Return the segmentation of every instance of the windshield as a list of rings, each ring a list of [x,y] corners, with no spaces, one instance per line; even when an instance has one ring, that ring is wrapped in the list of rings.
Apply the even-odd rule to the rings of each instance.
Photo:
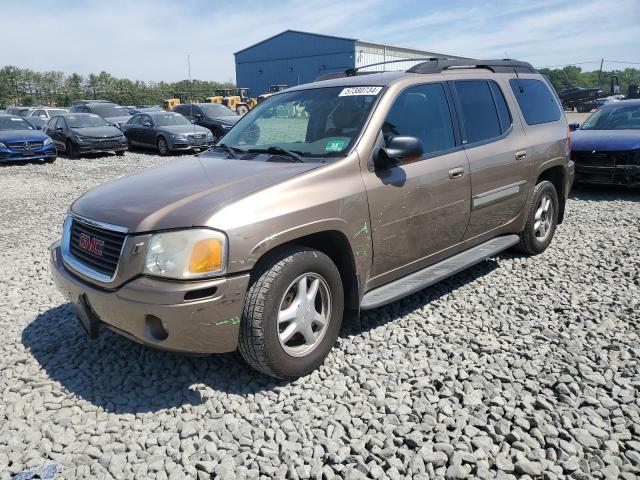
[[[0,130],[34,130],[34,127],[26,121],[21,118],[15,117],[0,117]]]
[[[88,115],[67,115],[65,118],[69,127],[73,128],[100,127],[110,125],[104,119],[97,115],[90,114]]]
[[[61,109],[48,109],[49,117],[52,117],[56,115],[59,115],[67,113],[67,110]]]
[[[224,138],[223,143],[231,148],[251,152],[265,152],[270,149],[284,149],[294,152],[303,157],[342,157],[347,153],[358,137],[382,87],[329,87],[289,92],[272,96],[245,115]]]
[[[189,125],[191,124],[185,117],[180,114],[172,113],[166,113],[164,114],[159,114],[152,117],[155,122],[157,126],[162,127],[162,126],[185,125]]]
[[[640,129],[640,105],[632,105],[630,106],[617,106],[610,108],[604,108],[596,111],[581,125],[580,130],[613,130],[636,129]]]
[[[199,104],[199,106],[202,110],[204,114],[208,117],[212,118],[224,116],[232,116],[237,114],[227,107],[223,105],[217,104]]]
[[[99,115],[104,118],[116,117],[129,116],[129,110],[123,107],[114,105],[110,105],[106,105],[92,106],[91,109],[95,114]]]

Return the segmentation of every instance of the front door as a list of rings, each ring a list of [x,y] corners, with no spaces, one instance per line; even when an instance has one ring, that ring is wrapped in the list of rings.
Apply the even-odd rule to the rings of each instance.
[[[391,136],[411,136],[419,138],[423,143],[424,154],[421,159],[382,170],[365,172],[364,177],[369,202],[373,245],[372,284],[381,284],[431,263],[429,257],[461,241],[469,219],[471,188],[468,162],[458,136],[451,111],[451,99],[446,85],[438,82],[411,86],[400,93],[389,112],[379,136],[377,148],[384,145]]]

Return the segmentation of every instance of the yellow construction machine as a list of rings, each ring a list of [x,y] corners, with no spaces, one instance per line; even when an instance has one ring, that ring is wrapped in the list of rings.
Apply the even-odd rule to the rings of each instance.
[[[188,103],[188,92],[173,92],[173,98],[167,99],[163,101],[163,106],[164,110],[168,111],[172,111],[174,107],[182,103]]]
[[[287,86],[289,85],[281,84],[275,84],[270,86],[269,91],[258,96],[257,99],[258,104],[261,103],[267,98],[274,94],[284,90],[289,87]]]
[[[258,102],[256,99],[248,96],[249,88],[227,88],[225,89],[219,89],[215,91],[215,95],[205,99],[205,103],[212,103],[223,104],[240,115],[243,115],[256,106]]]

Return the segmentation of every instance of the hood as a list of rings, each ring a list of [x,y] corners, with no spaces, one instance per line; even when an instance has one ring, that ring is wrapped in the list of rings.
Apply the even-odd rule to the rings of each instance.
[[[172,134],[194,134],[192,133],[201,134],[205,134],[211,131],[203,127],[192,124],[186,125],[175,125],[159,127],[157,129],[168,132]]]
[[[43,141],[49,137],[40,131],[36,130],[0,130],[0,142],[8,142],[33,141]]]
[[[72,212],[90,219],[126,227],[132,232],[147,232],[156,230],[205,226],[211,215],[223,206],[259,190],[319,167],[320,163],[289,163],[248,160],[234,160],[217,157],[198,157],[192,156],[114,180],[90,190],[74,202],[71,208]]]
[[[227,116],[217,117],[211,120],[217,121],[220,123],[229,125],[233,125],[238,122],[241,117],[242,116],[236,115],[232,115],[234,116]]]
[[[102,138],[117,136],[121,135],[123,132],[116,127],[108,125],[110,126],[93,127],[75,128],[70,129],[77,135]]]
[[[579,129],[571,133],[571,142],[572,150],[577,151],[623,151],[640,149],[640,130],[581,130]]]
[[[118,124],[126,123],[132,116],[130,114],[129,116],[109,117],[105,117],[104,119],[109,122],[113,123]]]

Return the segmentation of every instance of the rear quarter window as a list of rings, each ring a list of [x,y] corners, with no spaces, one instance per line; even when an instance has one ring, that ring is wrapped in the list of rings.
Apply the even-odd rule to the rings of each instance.
[[[510,85],[525,119],[527,125],[536,125],[556,121],[561,118],[561,111],[555,97],[545,82],[533,79],[510,79]]]

